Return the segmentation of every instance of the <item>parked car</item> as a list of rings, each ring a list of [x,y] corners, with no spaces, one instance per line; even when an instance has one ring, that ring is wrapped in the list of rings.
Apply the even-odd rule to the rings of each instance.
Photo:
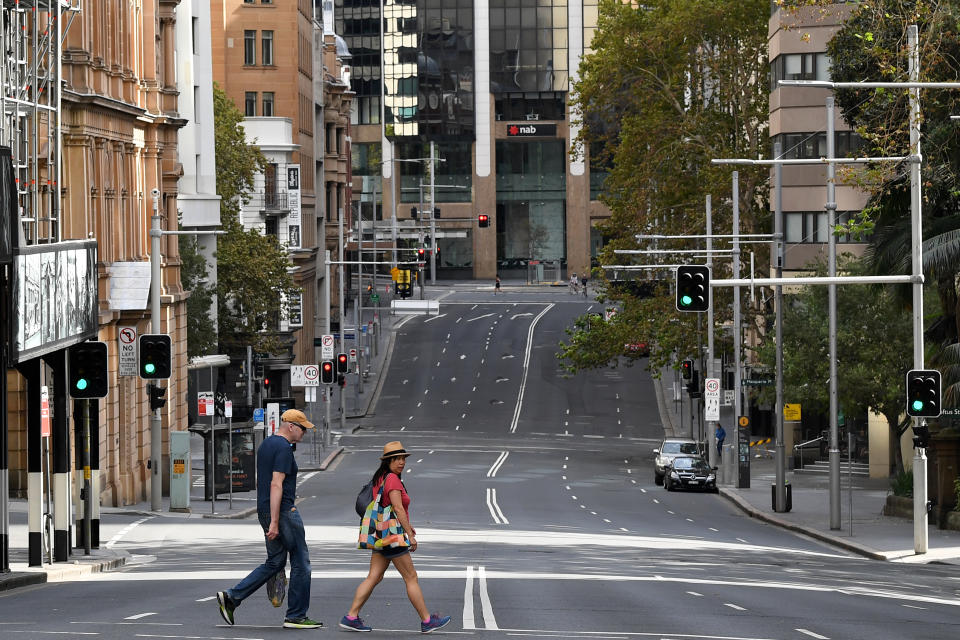
[[[717,492],[716,473],[717,467],[711,467],[708,462],[699,456],[676,456],[666,468],[663,482],[666,490],[683,489]]]
[[[665,469],[672,461],[677,456],[701,455],[697,442],[691,439],[685,438],[666,438],[662,442],[659,448],[653,450],[655,456],[655,485],[663,485]]]

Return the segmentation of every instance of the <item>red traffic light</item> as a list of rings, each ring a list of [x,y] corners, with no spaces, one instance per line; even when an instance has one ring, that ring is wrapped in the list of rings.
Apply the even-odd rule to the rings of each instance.
[[[332,361],[323,361],[321,364],[321,382],[325,384],[332,384],[334,381],[334,365]]]
[[[478,219],[478,223],[479,227],[489,227],[489,216],[486,214],[479,214]]]
[[[268,387],[270,385],[270,381],[269,378],[264,378],[263,383],[264,387]]]
[[[420,248],[417,250],[418,258],[424,258],[425,254],[425,250],[424,248]]]

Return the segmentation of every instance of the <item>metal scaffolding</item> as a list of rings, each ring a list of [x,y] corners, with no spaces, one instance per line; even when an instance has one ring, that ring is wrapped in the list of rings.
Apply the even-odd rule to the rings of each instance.
[[[61,240],[62,147],[61,140],[61,89],[62,85],[61,52],[64,39],[73,20],[80,11],[80,0],[2,0],[2,21],[0,25],[0,41],[3,51],[0,70],[0,145],[11,147],[18,202],[18,246],[55,243]]]

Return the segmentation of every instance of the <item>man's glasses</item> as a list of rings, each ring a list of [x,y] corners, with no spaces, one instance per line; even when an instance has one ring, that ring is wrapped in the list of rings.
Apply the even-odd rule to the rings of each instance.
[[[308,428],[301,424],[296,422],[292,422],[290,423],[298,427],[303,431],[305,432],[309,429]]]

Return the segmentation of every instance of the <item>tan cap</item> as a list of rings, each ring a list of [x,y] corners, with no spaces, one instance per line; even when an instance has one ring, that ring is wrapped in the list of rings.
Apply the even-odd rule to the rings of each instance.
[[[390,441],[383,448],[383,455],[379,458],[383,460],[394,457],[406,457],[412,454],[405,451],[401,442],[399,441]]]
[[[281,414],[281,420],[284,422],[294,423],[311,430],[315,425],[307,420],[307,418],[302,411],[295,409],[290,409]]]

